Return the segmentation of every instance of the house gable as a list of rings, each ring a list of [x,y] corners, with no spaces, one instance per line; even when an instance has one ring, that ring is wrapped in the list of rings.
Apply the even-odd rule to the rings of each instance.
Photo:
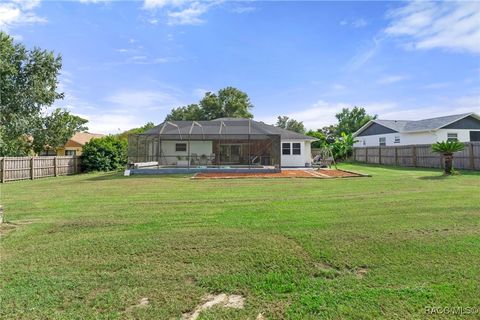
[[[443,129],[480,129],[480,120],[472,116],[469,116],[452,123],[441,128]]]
[[[356,136],[366,136],[377,135],[381,134],[394,133],[399,132],[374,122],[372,122],[372,124],[365,129]]]

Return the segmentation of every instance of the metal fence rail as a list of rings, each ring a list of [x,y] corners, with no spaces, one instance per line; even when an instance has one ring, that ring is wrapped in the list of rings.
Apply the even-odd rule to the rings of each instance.
[[[422,145],[391,146],[373,147],[363,147],[353,148],[353,160],[359,162],[377,164],[392,165],[410,167],[443,168],[443,156],[437,153],[431,151],[432,144],[424,144]],[[467,142],[463,151],[454,153],[454,167],[458,169],[476,170],[480,170],[480,142]]]
[[[0,182],[2,183],[10,181],[41,178],[44,177],[50,177],[74,174],[81,172],[81,161],[79,157],[75,156],[40,156],[38,157],[0,157]]]

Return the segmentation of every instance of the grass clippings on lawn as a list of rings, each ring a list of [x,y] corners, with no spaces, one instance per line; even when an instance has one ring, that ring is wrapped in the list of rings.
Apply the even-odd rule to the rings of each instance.
[[[480,301],[480,172],[472,172],[441,178],[441,170],[397,168],[341,164],[341,169],[371,174],[369,179],[209,179],[192,181],[189,176],[138,176],[124,177],[120,174],[89,174],[1,184],[1,198],[7,224],[16,226],[0,237],[0,319],[178,319],[202,305],[206,296],[220,294],[241,296],[244,300],[243,308],[225,308],[218,305],[201,311],[198,319],[324,319],[422,319],[430,317],[427,307],[478,308]],[[478,314],[463,314],[463,319],[478,319]]]

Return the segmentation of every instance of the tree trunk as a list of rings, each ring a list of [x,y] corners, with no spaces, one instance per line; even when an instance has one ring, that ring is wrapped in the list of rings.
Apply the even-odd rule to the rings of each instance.
[[[444,158],[444,162],[445,164],[444,168],[445,174],[449,175],[452,173],[453,165],[453,153],[445,153],[443,154]]]

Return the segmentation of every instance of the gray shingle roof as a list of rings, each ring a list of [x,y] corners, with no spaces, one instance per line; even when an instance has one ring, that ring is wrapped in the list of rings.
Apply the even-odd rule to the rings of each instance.
[[[227,135],[280,135],[281,139],[304,140],[317,140],[315,138],[291,131],[280,128],[257,121],[248,119],[234,118],[221,118],[210,121],[194,121],[201,126],[196,125],[192,126],[193,121],[170,121],[171,124],[168,124],[164,126],[165,122],[160,124],[142,134],[145,135],[157,135],[161,133],[163,135],[175,135],[179,134],[187,136],[191,132],[192,135],[220,135],[218,134]]]
[[[413,121],[411,120],[373,120],[373,122],[377,123],[391,129],[402,133],[409,132],[420,132],[440,129],[440,128],[469,116],[473,115],[479,117],[474,113],[463,113],[465,114],[460,114],[426,119]],[[364,126],[358,131],[354,134],[357,134],[361,132],[369,126]]]

